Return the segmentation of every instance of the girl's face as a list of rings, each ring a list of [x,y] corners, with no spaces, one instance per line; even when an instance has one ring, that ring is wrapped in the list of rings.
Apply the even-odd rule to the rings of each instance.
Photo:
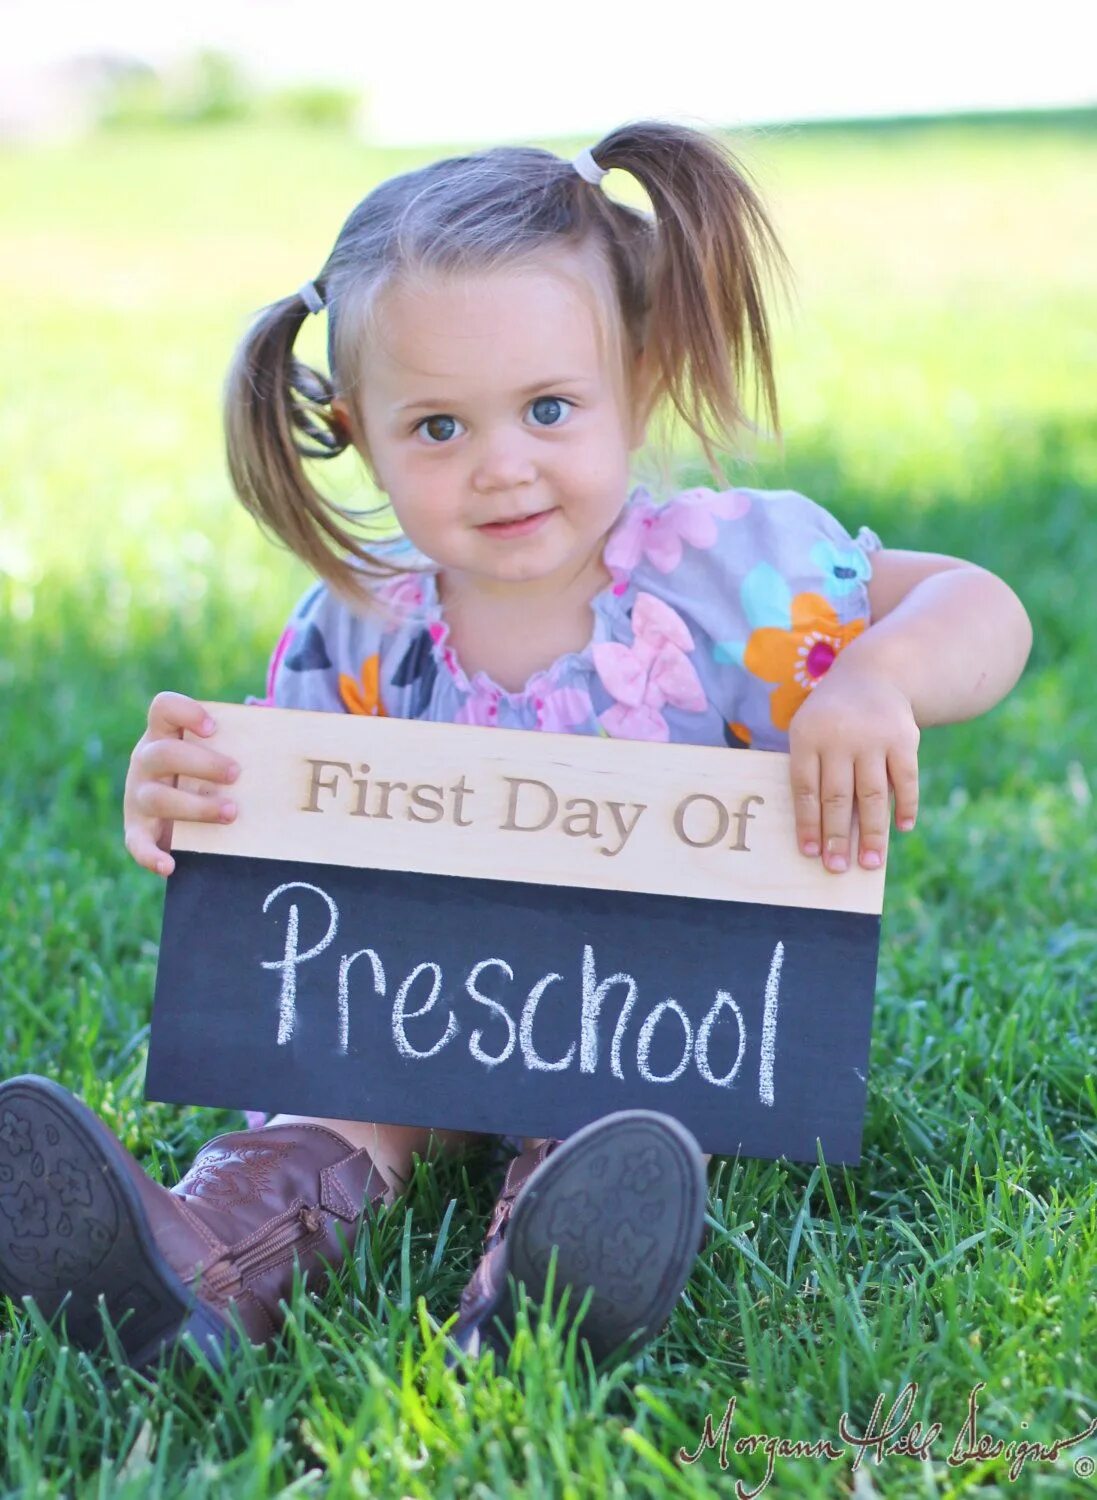
[[[368,345],[361,374],[360,400],[369,464],[405,533],[422,552],[475,587],[567,583],[600,556],[601,543],[627,498],[629,452],[643,441],[643,427],[628,410],[622,375],[613,353],[599,347],[590,267],[573,255],[540,258],[535,265],[388,289],[379,305],[376,336]]]

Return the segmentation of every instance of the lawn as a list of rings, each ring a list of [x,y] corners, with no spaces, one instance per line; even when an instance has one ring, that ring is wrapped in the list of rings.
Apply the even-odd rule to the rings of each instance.
[[[1095,647],[1097,643],[1097,120],[1074,118],[758,132],[734,143],[765,194],[798,276],[798,298],[777,320],[784,449],[765,441],[726,468],[731,482],[800,490],[891,546],[958,554],[1000,573],[1021,596],[1034,622],[1035,648],[1017,690],[985,718],[923,733],[919,826],[891,843],[862,1165],[856,1169],[715,1158],[710,1169],[709,1238],[669,1329],[639,1356],[596,1379],[550,1323],[521,1327],[508,1366],[461,1383],[443,1367],[442,1328],[474,1263],[495,1191],[485,1148],[418,1166],[410,1189],[359,1241],[354,1262],[322,1300],[297,1292],[282,1345],[243,1356],[227,1375],[180,1363],[148,1376],[62,1346],[21,1307],[0,1307],[0,1493],[6,1496],[545,1495],[714,1495],[765,1475],[766,1455],[733,1452],[747,1434],[836,1441],[842,1412],[858,1433],[917,1381],[910,1417],[942,1424],[928,1457],[778,1459],[770,1493],[822,1496],[1086,1495],[1097,1436],[1010,1479],[1007,1455],[947,1463],[978,1385],[978,1429],[1006,1442],[1065,1439],[1097,1418],[1097,918]],[[242,1122],[236,1113],[144,1103],[143,1080],[163,888],[122,850],[119,807],[127,760],[152,694],[165,686],[219,700],[261,691],[267,656],[306,575],[262,538],[229,492],[217,412],[227,358],[250,312],[316,274],[346,213],[378,178],[448,152],[380,153],[329,135],[235,127],[109,135],[70,147],[0,154],[0,440],[6,463],[0,534],[0,996],[4,1073],[44,1072],[84,1097],[149,1169],[174,1183],[208,1137]],[[735,1397],[726,1473],[715,1451],[681,1462]],[[359,492],[348,464],[329,477],[347,498]],[[688,449],[683,477],[706,480]],[[305,342],[319,359],[318,319]]]

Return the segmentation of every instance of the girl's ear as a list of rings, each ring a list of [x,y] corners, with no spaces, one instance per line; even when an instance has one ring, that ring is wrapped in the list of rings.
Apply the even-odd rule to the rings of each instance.
[[[346,440],[348,444],[352,441],[349,417],[349,409],[346,402],[340,398],[333,398],[330,404],[330,410],[339,427],[341,436]]]
[[[380,491],[384,492],[369,455],[354,442],[349,406],[343,398],[332,398],[330,405],[331,413],[348,445],[355,447],[371,479]]]

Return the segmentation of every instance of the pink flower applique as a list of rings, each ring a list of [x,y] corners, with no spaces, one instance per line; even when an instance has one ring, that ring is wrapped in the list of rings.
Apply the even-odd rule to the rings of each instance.
[[[379,587],[378,594],[384,601],[398,611],[413,613],[423,608],[425,596],[422,577],[412,573],[399,575]]]
[[[502,691],[492,683],[481,680],[473,683],[467,699],[454,717],[454,722],[464,724],[484,726],[494,726],[498,723],[499,707]]]
[[[561,688],[542,694],[534,694],[533,701],[539,729],[548,732],[568,732],[579,725],[588,723],[594,716],[593,705],[589,693],[579,688]]]
[[[269,662],[266,684],[266,695],[262,698],[247,696],[246,703],[250,706],[275,706],[274,689],[278,671],[282,661],[295,635],[295,628],[291,623],[286,628],[276,645]]]
[[[644,557],[661,573],[671,573],[681,563],[684,541],[699,549],[712,548],[717,538],[716,519],[739,519],[750,510],[750,497],[736,490],[714,493],[699,489],[684,492],[665,503],[634,507],[609,539],[604,550],[604,560],[614,579],[613,592],[619,596],[625,592],[630,574]]]
[[[667,705],[700,713],[708,704],[698,675],[685,653],[694,649],[694,641],[686,624],[676,612],[655,596],[642,592],[638,594],[631,616],[634,644],[602,643],[593,646],[592,659],[601,681],[617,702],[598,719],[612,737],[668,742],[670,735],[669,726],[661,710]]]
[[[465,688],[469,686],[467,677],[460,665],[452,647],[448,645],[448,628],[442,621],[434,621],[428,627],[428,633],[433,644],[441,646],[441,655],[444,664],[459,688]]]

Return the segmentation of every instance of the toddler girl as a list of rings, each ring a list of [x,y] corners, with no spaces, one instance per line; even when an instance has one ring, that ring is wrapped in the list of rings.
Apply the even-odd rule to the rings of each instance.
[[[889,550],[864,526],[853,538],[827,510],[796,492],[695,488],[659,499],[629,476],[654,415],[673,408],[695,434],[719,480],[713,449],[750,424],[741,398],[747,366],[779,431],[763,279],[785,265],[762,204],[720,142],[687,127],[645,120],[619,128],[571,162],[534,148],[503,148],[441,161],[382,183],[350,213],[318,277],[259,313],[233,361],[225,396],[229,471],[244,506],[318,574],[272,654],[265,705],[789,752],[798,848],[837,874],[848,866],[855,807],[862,865],[878,865],[886,849],[892,788],[899,828],[915,824],[919,728],[984,713],[1015,684],[1031,646],[1029,619],[1014,593],[994,575],[952,557]],[[296,1260],[318,1288],[379,1202],[392,1202],[431,1128],[288,1115],[211,1141],[175,1189],[154,1184],[94,1115],[58,1085],[28,1075],[0,1086],[0,1289],[55,1311],[66,1295],[70,1338],[96,1344],[100,1292],[136,1363],[191,1331],[223,1349],[234,1321],[260,1342],[279,1330]],[[565,1140],[519,1141],[452,1334],[470,1353],[511,1317],[508,1271],[541,1296],[550,1249],[559,1255],[557,1284],[594,1292],[583,1330],[598,1359],[654,1335],[672,1312],[700,1244],[707,1160],[679,1123],[653,1111],[627,1111],[592,1122]],[[125,846],[142,867],[170,876],[173,820],[232,821],[231,782],[249,773],[199,741],[215,728],[196,699],[160,692],[132,758],[125,794]],[[391,508],[400,540],[366,546],[350,512],[323,498],[301,460],[331,458],[352,445]],[[326,313],[329,378],[294,357],[295,340],[306,318]],[[631,172],[652,203],[650,215],[611,199],[599,185],[608,168]],[[436,1129],[443,1147],[466,1137]]]

